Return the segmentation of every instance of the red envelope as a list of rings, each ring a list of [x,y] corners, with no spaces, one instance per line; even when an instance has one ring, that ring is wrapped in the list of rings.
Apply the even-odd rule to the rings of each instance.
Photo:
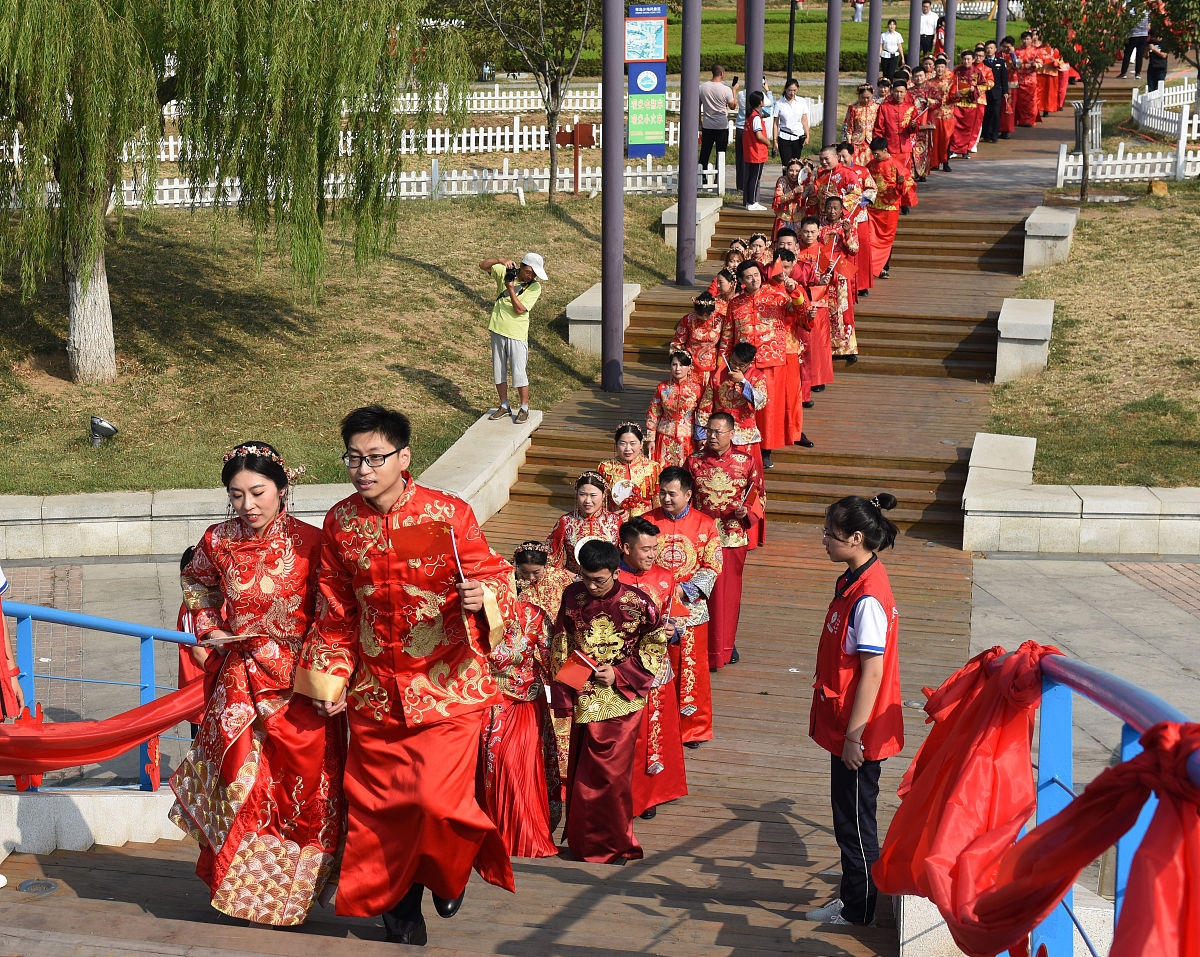
[[[576,691],[581,691],[585,685],[592,677],[598,663],[581,651],[575,650],[568,658],[560,669],[554,680],[571,688]]]

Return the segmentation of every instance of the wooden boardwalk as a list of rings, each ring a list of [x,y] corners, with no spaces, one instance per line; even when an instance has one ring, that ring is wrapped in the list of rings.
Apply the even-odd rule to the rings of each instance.
[[[462,914],[448,922],[429,917],[430,953],[541,955],[657,954],[702,957],[730,954],[895,955],[899,950],[889,901],[883,900],[876,929],[824,927],[803,921],[803,911],[836,895],[838,856],[831,831],[827,792],[829,757],[806,737],[816,639],[837,573],[820,546],[823,507],[846,492],[892,491],[902,500],[896,515],[906,532],[885,559],[901,611],[902,679],[908,744],[901,756],[885,765],[881,791],[881,833],[895,808],[895,787],[924,734],[921,686],[937,684],[967,657],[971,604],[971,556],[962,552],[959,501],[970,444],[988,415],[987,372],[999,303],[1017,283],[1011,255],[1011,230],[1041,197],[1020,175],[991,186],[984,206],[979,179],[990,159],[970,160],[972,175],[932,177],[915,214],[901,220],[900,236],[927,241],[930,229],[969,256],[967,245],[998,245],[1001,251],[929,270],[901,261],[858,310],[862,362],[839,375],[805,419],[815,450],[781,450],[767,482],[771,512],[767,547],[753,553],[748,564],[739,645],[743,661],[714,675],[716,740],[686,755],[690,794],[636,827],[647,859],[621,868],[555,859],[513,862],[519,891],[515,897],[473,879]],[[2,864],[10,885],[0,896],[0,953],[63,955],[99,953],[353,955],[395,953],[377,923],[317,912],[302,929],[288,932],[248,927],[215,914],[192,871],[195,849],[181,842],[12,857]],[[570,479],[609,453],[611,429],[621,419],[643,417],[668,334],[692,293],[666,285],[643,294],[626,337],[626,392],[616,395],[583,389],[547,413],[507,506],[485,526],[490,541],[503,552],[525,537],[543,537],[571,499]],[[1027,139],[1030,153],[1042,155],[1069,133],[1069,111]],[[13,892],[17,883],[40,876],[59,882],[58,891],[41,896]],[[1025,141],[1020,136],[981,155],[1022,160]],[[734,229],[745,229],[745,212],[726,210]]]

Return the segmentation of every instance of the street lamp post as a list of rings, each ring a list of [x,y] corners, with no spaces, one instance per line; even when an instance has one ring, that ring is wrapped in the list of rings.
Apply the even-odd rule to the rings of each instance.
[[[609,392],[623,392],[624,230],[623,187],[624,171],[624,98],[625,88],[624,37],[624,8],[622,0],[603,0],[602,33],[602,127],[609,132],[602,153],[602,252],[601,311],[602,390]]]
[[[838,141],[838,105],[842,0],[828,0],[827,9],[827,30],[823,117],[822,122],[822,145],[827,146]]]
[[[787,80],[789,81],[793,78],[794,72],[793,68],[794,60],[794,36],[796,17],[796,11],[800,0],[792,0],[790,5],[789,34],[787,65]]]

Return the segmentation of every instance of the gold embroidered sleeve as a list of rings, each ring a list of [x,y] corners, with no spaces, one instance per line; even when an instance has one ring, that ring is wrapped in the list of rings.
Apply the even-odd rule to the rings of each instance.
[[[323,534],[315,618],[302,650],[295,681],[295,690],[318,700],[335,700],[340,697],[359,661],[359,603],[355,595],[352,571],[342,559],[337,538],[338,528],[331,514],[326,520]]]
[[[207,532],[196,548],[191,561],[181,573],[181,584],[184,604],[193,612],[195,633],[199,639],[214,631],[229,629],[222,611],[225,601],[221,586],[221,576],[212,556],[212,532]]]

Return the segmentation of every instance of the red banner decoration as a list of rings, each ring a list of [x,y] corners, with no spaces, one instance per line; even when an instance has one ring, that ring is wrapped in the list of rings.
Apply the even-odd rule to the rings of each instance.
[[[119,755],[173,727],[204,704],[204,683],[201,678],[153,702],[101,721],[0,725],[0,775],[32,775],[48,771],[97,763]]]
[[[1200,725],[1161,723],[1142,736],[1143,754],[1101,773],[1069,806],[1013,843],[1037,804],[1031,758],[1033,714],[1041,695],[1041,659],[1058,650],[1029,641],[1002,661],[1003,649],[993,648],[973,659],[929,697],[926,709],[937,723],[906,775],[902,800],[873,873],[882,892],[925,896],[937,905],[959,948],[973,957],[990,957],[1008,948],[1015,957],[1028,954],[1028,935],[1061,901],[1083,868],[1131,828],[1152,790],[1161,801],[1132,865],[1125,901],[1110,954],[1114,957],[1192,957],[1200,952],[1200,791],[1187,778],[1187,758],[1200,747]]]

